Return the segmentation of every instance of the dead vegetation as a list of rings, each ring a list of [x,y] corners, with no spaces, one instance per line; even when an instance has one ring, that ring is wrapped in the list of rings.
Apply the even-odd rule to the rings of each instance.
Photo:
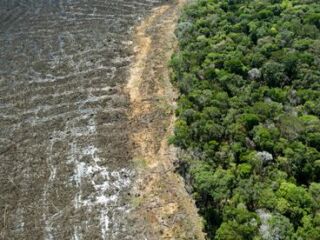
[[[140,230],[144,239],[204,239],[201,220],[197,214],[197,210],[193,201],[185,190],[182,178],[175,173],[173,164],[176,158],[175,149],[168,145],[168,137],[172,134],[174,119],[175,98],[176,94],[170,82],[169,71],[167,64],[176,46],[174,31],[180,9],[184,2],[182,0],[155,8],[150,16],[143,21],[136,29],[134,40],[135,58],[133,62],[127,87],[131,102],[131,112],[130,117],[132,133],[131,139],[134,145],[134,161],[138,173],[138,177],[132,195],[132,200],[135,207],[134,213],[135,221],[139,222]]]

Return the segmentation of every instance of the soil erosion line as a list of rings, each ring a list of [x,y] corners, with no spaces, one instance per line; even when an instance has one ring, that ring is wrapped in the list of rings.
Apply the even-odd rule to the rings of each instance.
[[[194,202],[185,190],[182,178],[175,173],[173,164],[176,159],[176,152],[174,147],[168,145],[167,141],[173,130],[175,102],[176,94],[170,82],[170,73],[167,65],[173,52],[178,47],[174,32],[181,8],[185,0],[178,0],[154,9],[151,15],[144,20],[136,29],[134,36],[134,60],[130,70],[129,80],[126,89],[130,97],[131,105],[130,119],[131,123],[131,139],[134,145],[134,161],[138,174],[134,189],[132,202],[135,208],[134,213],[143,233],[145,239],[205,239],[202,230],[202,221],[198,215]]]

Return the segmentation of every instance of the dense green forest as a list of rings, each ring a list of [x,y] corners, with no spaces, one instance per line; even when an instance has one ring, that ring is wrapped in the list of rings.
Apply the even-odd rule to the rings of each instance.
[[[320,0],[201,0],[188,5],[182,15],[176,31],[179,42],[179,51],[172,57],[173,81],[180,91],[174,135],[170,141],[190,154],[180,162],[187,166],[197,203],[205,222],[206,230],[210,239],[222,240],[261,239],[275,240],[286,239],[320,240],[320,33]]]

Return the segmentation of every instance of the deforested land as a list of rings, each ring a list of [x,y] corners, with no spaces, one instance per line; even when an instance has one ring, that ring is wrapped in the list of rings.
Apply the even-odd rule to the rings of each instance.
[[[81,240],[88,239],[97,240],[130,239],[134,240],[185,239],[204,239],[202,224],[193,201],[185,190],[183,179],[174,172],[175,148],[168,145],[167,138],[171,135],[174,116],[174,91],[169,78],[168,62],[176,44],[174,31],[183,1],[131,0],[57,0],[53,1],[31,0],[0,1],[0,239],[9,240]]]

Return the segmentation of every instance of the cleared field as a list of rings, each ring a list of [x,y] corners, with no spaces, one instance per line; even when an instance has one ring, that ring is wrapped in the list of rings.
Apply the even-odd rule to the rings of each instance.
[[[132,59],[132,44],[131,37],[134,25],[155,6],[161,2],[150,0],[94,0],[8,1],[0,0],[0,193],[0,239],[135,239],[135,229],[128,216],[130,211],[128,193],[135,175],[132,164],[128,161],[132,158],[131,144],[128,135],[130,129],[127,115],[129,99],[123,90],[128,74],[128,69]]]

